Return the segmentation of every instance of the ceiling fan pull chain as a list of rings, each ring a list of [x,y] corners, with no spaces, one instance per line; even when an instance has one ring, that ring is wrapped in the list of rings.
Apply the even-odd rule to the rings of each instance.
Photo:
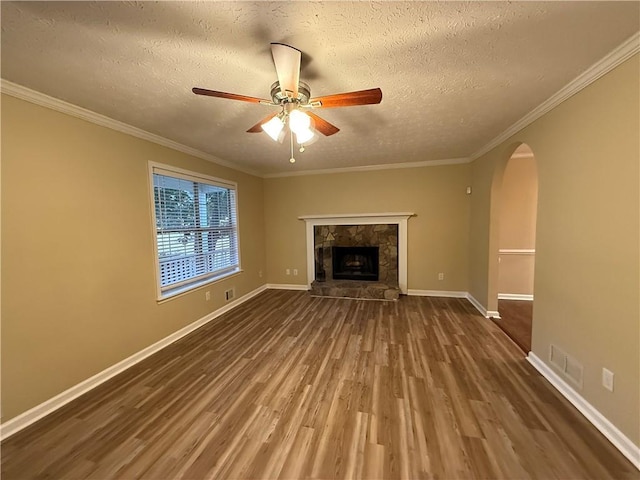
[[[290,139],[290,144],[291,154],[290,163],[295,163],[294,152],[293,136],[293,132],[290,131],[289,133]]]

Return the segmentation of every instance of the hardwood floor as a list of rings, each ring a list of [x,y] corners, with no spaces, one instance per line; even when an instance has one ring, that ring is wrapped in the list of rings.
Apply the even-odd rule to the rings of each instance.
[[[466,300],[403,296],[397,303],[312,297],[306,292],[270,290],[245,303],[2,443],[2,479],[50,478],[253,479],[409,478],[602,479],[639,478],[635,468],[524,360],[521,352],[494,323],[480,316]]]
[[[533,301],[511,300],[501,300],[498,301],[498,309],[501,318],[495,321],[498,326],[527,354],[531,351],[532,325],[533,311]]]

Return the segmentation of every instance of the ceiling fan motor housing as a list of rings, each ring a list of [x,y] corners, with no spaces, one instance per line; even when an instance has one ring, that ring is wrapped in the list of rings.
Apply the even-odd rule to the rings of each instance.
[[[271,87],[271,97],[274,104],[279,105],[286,103],[294,103],[304,105],[308,103],[310,98],[310,87],[305,83],[300,81],[298,84],[298,92],[297,97],[293,97],[293,92],[287,92],[288,95],[281,90],[279,81],[276,81]]]

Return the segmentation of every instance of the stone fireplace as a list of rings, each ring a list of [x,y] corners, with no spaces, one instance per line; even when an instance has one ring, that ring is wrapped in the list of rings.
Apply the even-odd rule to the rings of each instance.
[[[393,224],[371,224],[369,225],[326,225],[314,227],[314,243],[315,273],[314,280],[324,281],[346,279],[344,275],[335,276],[335,253],[342,249],[353,255],[355,251],[350,249],[364,248],[366,252],[372,252],[371,248],[376,249],[375,260],[378,264],[374,267],[377,273],[376,278],[349,278],[353,280],[373,280],[388,284],[394,287],[398,287],[398,226]],[[352,261],[361,262],[365,260],[362,253],[360,259],[352,259]]]
[[[312,295],[395,300],[400,293],[406,293],[407,264],[406,259],[406,234],[407,220],[412,214],[367,214],[359,216],[348,215],[332,217],[318,216],[300,217],[307,222],[307,270],[309,286]]]

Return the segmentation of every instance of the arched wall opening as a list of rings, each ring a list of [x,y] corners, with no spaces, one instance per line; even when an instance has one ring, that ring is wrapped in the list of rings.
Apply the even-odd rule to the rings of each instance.
[[[538,180],[535,158],[532,149],[526,144],[522,143],[513,145],[512,154],[508,156],[497,166],[492,184],[491,227],[492,248],[489,284],[490,300],[494,301],[501,318],[498,322],[505,332],[526,352],[531,351],[531,340],[534,292],[536,219],[537,215]]]

